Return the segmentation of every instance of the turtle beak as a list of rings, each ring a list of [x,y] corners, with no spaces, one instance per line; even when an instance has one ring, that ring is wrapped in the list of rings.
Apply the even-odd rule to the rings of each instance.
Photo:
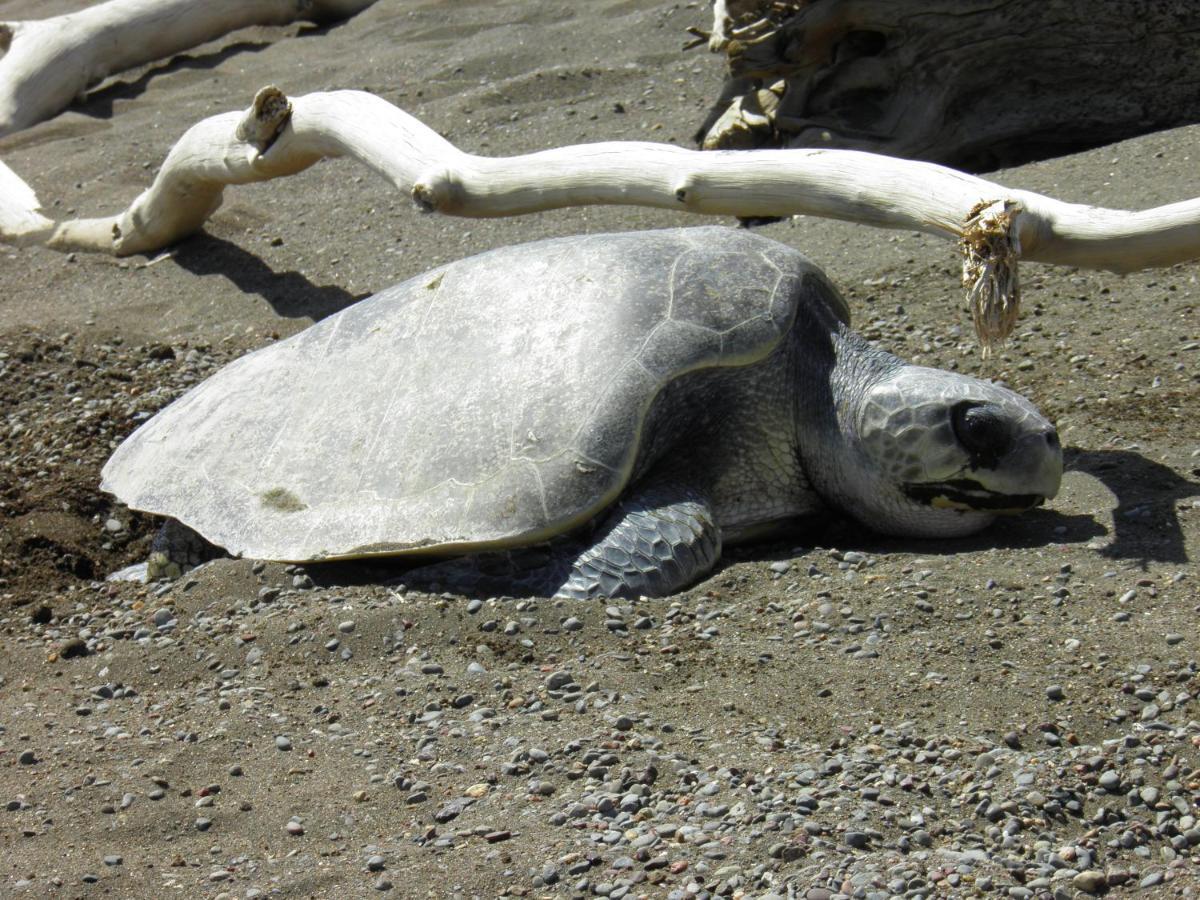
[[[1023,482],[1031,492],[1039,495],[1043,501],[1055,497],[1060,489],[1063,470],[1063,456],[1061,444],[1057,431],[1052,425],[1043,430],[1032,433],[1018,441],[1011,454],[1014,470],[1028,466],[1028,474]]]

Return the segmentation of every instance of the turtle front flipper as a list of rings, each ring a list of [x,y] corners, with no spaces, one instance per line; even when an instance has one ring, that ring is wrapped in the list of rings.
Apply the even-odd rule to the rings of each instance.
[[[579,599],[609,597],[665,596],[685,587],[709,573],[721,554],[721,534],[707,499],[700,492],[673,479],[655,479],[632,491],[605,516],[587,543],[565,538],[548,544],[504,552],[488,552],[413,569],[400,579],[408,586],[456,591],[470,595],[493,594],[544,596]]]
[[[666,596],[687,586],[709,573],[720,556],[722,545],[720,529],[708,501],[701,492],[674,479],[657,479],[636,488],[620,502],[598,530],[595,542],[580,553],[572,563],[568,577],[555,591],[555,596],[572,598]]]

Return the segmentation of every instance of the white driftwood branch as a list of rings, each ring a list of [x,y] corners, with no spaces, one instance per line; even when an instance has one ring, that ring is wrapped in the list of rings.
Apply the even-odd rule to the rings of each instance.
[[[1173,264],[1200,256],[1200,199],[1138,212],[1100,209],[1005,187],[937,165],[852,151],[795,149],[742,152],[698,152],[667,144],[615,142],[570,146],[516,157],[486,158],[462,152],[412,116],[374,95],[356,91],[316,93],[289,100],[275,88],[264,88],[248,111],[214,116],[193,126],[173,147],[151,187],[121,213],[104,219],[66,221],[38,231],[36,237],[55,249],[83,249],[124,255],[156,250],[199,229],[220,204],[224,186],[292,175],[326,157],[354,157],[411,196],[423,210],[469,217],[498,217],[580,205],[637,205],[716,215],[763,217],[803,214],[931,233],[961,242],[968,288],[984,347],[1011,331],[1017,304],[1016,258],[1122,272]],[[12,210],[0,215],[0,240],[29,242],[31,236],[3,230],[19,213]],[[25,214],[36,215],[36,199],[27,191]]]
[[[57,114],[92,85],[112,73],[169,56],[230,32],[251,25],[281,25],[300,19],[314,21],[350,17],[375,0],[111,0],[105,3],[51,19],[0,23],[0,136],[17,131]]]
[[[38,212],[40,205],[33,190],[6,165],[0,160],[0,237],[9,242],[18,244],[43,242],[49,238],[53,231],[55,223]]]

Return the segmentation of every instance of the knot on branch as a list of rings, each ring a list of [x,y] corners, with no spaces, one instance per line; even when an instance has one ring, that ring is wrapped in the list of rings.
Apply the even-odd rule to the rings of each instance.
[[[429,170],[416,178],[411,189],[411,196],[419,211],[425,213],[436,212],[446,214],[455,214],[463,208],[463,188],[459,178],[446,169]]]
[[[1020,204],[1011,200],[982,201],[973,207],[964,225],[959,244],[963,257],[963,284],[967,291],[974,325],[984,359],[1011,334],[1019,315],[1020,299],[1018,264],[1020,245],[1014,225],[1021,208]]]
[[[254,145],[261,154],[270,148],[290,119],[292,111],[291,102],[282,91],[273,85],[262,88],[258,91],[251,106],[246,112],[236,128],[237,139]]]

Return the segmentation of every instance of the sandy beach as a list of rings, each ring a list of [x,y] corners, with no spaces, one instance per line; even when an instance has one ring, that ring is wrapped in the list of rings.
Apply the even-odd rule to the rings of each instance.
[[[714,576],[672,599],[593,603],[431,595],[387,585],[376,569],[220,560],[168,585],[107,584],[105,575],[144,557],[157,524],[99,491],[99,467],[141,421],[224,364],[407,277],[483,250],[550,236],[708,223],[668,212],[606,206],[481,221],[426,215],[368,170],[337,160],[283,181],[233,188],[203,232],[155,256],[118,258],[0,247],[0,897],[21,897],[934,897],[1196,896],[1200,889],[1200,632],[1200,268],[1193,264],[1124,276],[1026,263],[1023,319],[994,359],[981,360],[961,293],[954,245],[934,238],[802,217],[760,231],[809,254],[844,292],[861,332],[904,358],[1002,381],[1032,399],[1060,429],[1068,467],[1060,495],[1045,507],[953,542],[882,539],[843,521],[730,553]],[[337,88],[366,89],[402,107],[467,151],[498,156],[598,140],[652,140],[687,145],[723,81],[720,58],[681,48],[688,25],[706,26],[709,4],[618,0],[384,0],[342,25],[252,28],[107,81],[58,117],[0,140],[0,158],[32,185],[53,217],[112,214],[146,187],[177,136],[203,116],[248,106],[258,88],[273,83],[291,95]],[[1200,125],[985,176],[1075,202],[1136,209],[1200,195]],[[50,16],[86,5],[68,0],[0,0],[0,19]]]

